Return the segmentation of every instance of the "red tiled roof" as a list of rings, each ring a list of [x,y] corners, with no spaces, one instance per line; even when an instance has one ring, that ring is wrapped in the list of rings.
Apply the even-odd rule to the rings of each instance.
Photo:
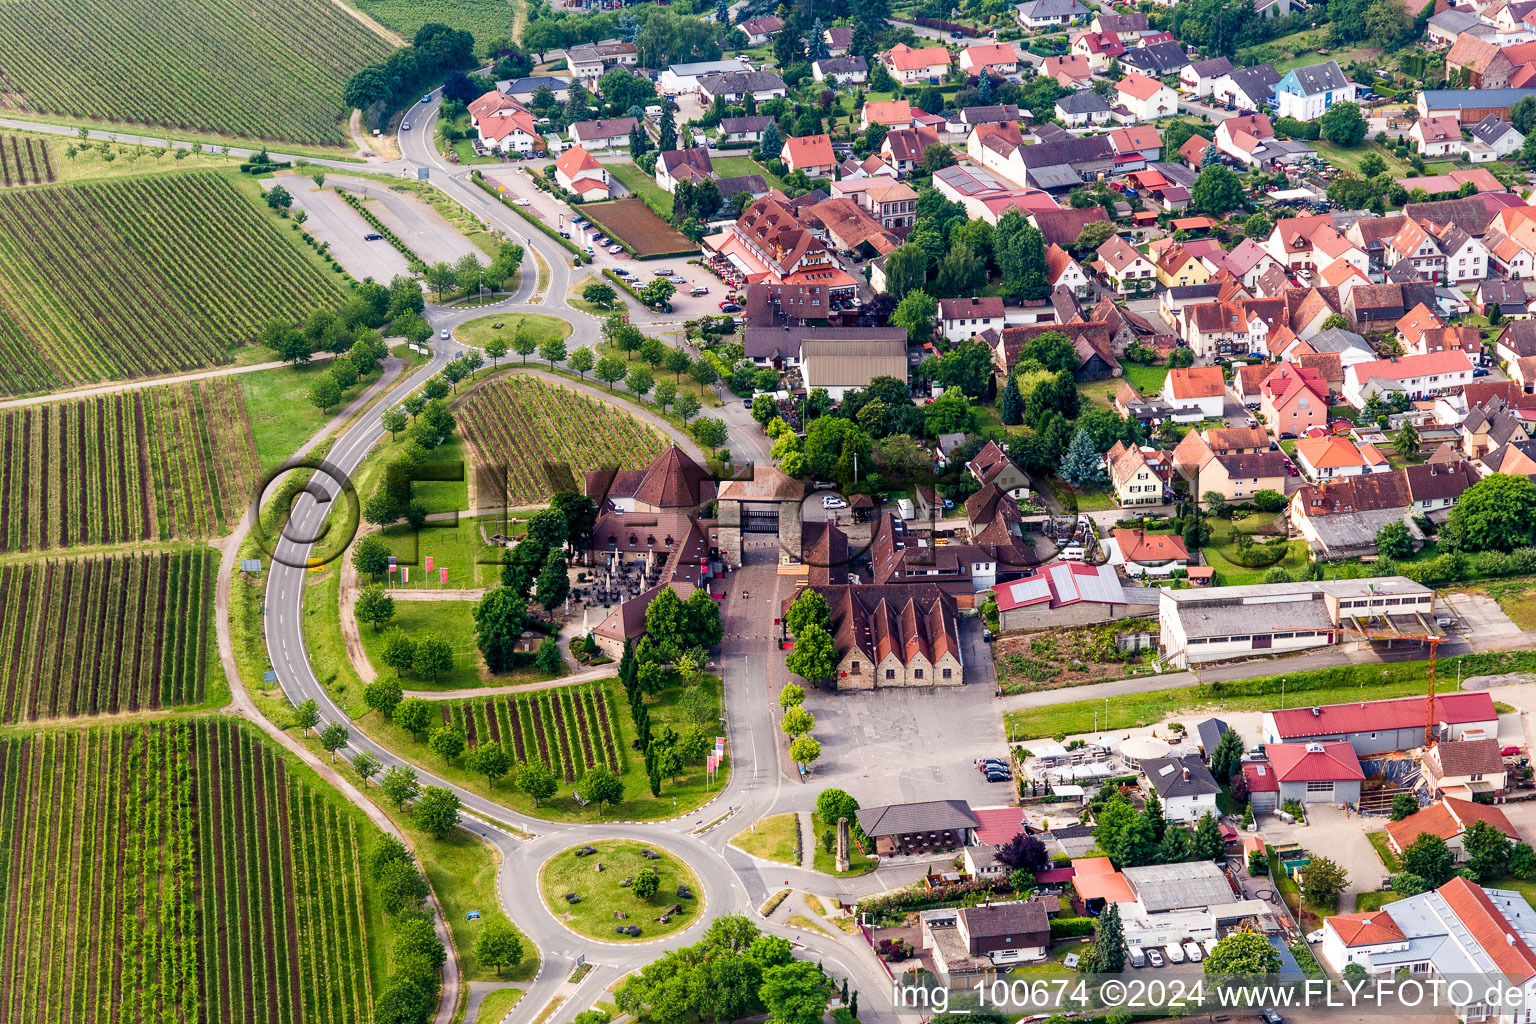
[[[785,139],[785,161],[793,168],[799,169],[808,167],[829,166],[837,163],[829,135],[823,133],[818,135]]]
[[[1189,554],[1181,538],[1173,534],[1146,534],[1144,530],[1116,529],[1112,534],[1126,562],[1159,562],[1171,560],[1188,560]]]
[[[1459,875],[1438,890],[1452,911],[1496,965],[1497,971],[1523,982],[1536,974],[1536,955],[1493,904],[1484,891]]]
[[[1295,741],[1314,736],[1342,735],[1357,732],[1412,728],[1425,723],[1425,700],[1419,696],[1365,702],[1322,706],[1316,716],[1309,707],[1270,711],[1277,733],[1282,740]],[[1434,721],[1450,724],[1467,724],[1498,720],[1491,696],[1486,692],[1439,693],[1435,698]]]
[[[1400,820],[1387,822],[1387,830],[1397,848],[1401,850],[1412,844],[1420,834],[1431,833],[1444,840],[1449,840],[1460,834],[1475,821],[1484,821],[1498,829],[1514,841],[1521,841],[1521,836],[1501,810],[1497,806],[1479,804],[1446,796],[1440,801]]]
[[[1177,399],[1183,399],[1222,396],[1225,391],[1225,384],[1221,369],[1217,367],[1189,367],[1170,370],[1168,380],[1171,394]]]
[[[939,46],[915,49],[903,44],[899,44],[887,52],[886,56],[892,66],[898,70],[910,71],[939,66],[948,66],[951,61],[951,56],[947,48]]]
[[[1279,780],[1271,766],[1264,762],[1243,762],[1242,769],[1250,792],[1279,792]]]
[[[1265,752],[1279,782],[1295,782],[1361,780],[1365,777],[1352,747],[1348,742],[1338,741],[1326,743],[1305,743],[1265,744]]]
[[[1453,349],[1412,356],[1402,356],[1395,359],[1377,360],[1355,364],[1352,368],[1358,381],[1363,382],[1375,377],[1391,380],[1398,380],[1429,375],[1444,374],[1471,370],[1471,364],[1466,354],[1459,349]]]
[[[1327,923],[1339,936],[1346,947],[1397,941],[1403,941],[1406,937],[1391,917],[1389,910],[1383,909],[1374,912],[1336,915],[1327,919]]]
[[[1005,844],[1023,829],[1024,818],[1022,809],[1018,807],[999,807],[997,808],[972,808],[972,813],[980,822],[975,831],[978,842],[989,845],[998,846]]]
[[[1118,90],[1141,100],[1149,100],[1164,88],[1160,82],[1156,80],[1135,72],[1130,72],[1117,85]]]

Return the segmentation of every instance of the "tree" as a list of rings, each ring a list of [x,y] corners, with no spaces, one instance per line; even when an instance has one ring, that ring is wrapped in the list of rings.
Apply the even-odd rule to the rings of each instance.
[[[1378,554],[1385,558],[1397,560],[1409,557],[1413,551],[1413,539],[1405,523],[1401,521],[1394,521],[1386,524],[1377,532],[1375,540]]]
[[[604,355],[596,364],[594,375],[612,388],[613,384],[624,377],[627,371],[627,365],[623,359],[615,355]]]
[[[631,393],[641,396],[648,394],[654,386],[655,379],[651,370],[643,366],[635,366],[629,369],[625,379],[625,386]]]
[[[395,765],[386,769],[382,777],[382,789],[384,794],[400,808],[417,797],[419,789],[415,770],[408,765]]]
[[[796,738],[791,744],[789,753],[795,763],[802,766],[807,766],[819,758],[821,754],[821,744],[811,736],[807,734]]]
[[[909,344],[922,344],[930,339],[937,315],[938,305],[936,299],[921,289],[915,289],[906,293],[899,302],[889,321],[891,326],[905,328],[908,333]]]
[[[1411,793],[1402,792],[1395,795],[1392,801],[1390,819],[1392,821],[1400,821],[1419,811],[1419,804],[1417,798]]]
[[[499,743],[491,742],[483,742],[474,747],[465,760],[465,767],[477,774],[486,776],[489,786],[494,788],[497,779],[507,774],[512,768],[511,758]]]
[[[365,788],[369,779],[376,775],[384,768],[379,758],[370,751],[364,750],[359,752],[352,758],[352,764]]]
[[[366,587],[358,594],[355,610],[355,615],[360,622],[372,624],[376,633],[395,615],[394,600],[382,584],[375,583]]]
[[[764,971],[759,996],[775,1024],[818,1024],[826,1013],[829,1002],[829,984],[820,967],[807,961],[794,961]]]
[[[499,977],[503,968],[516,966],[525,955],[521,937],[508,921],[498,916],[491,919],[484,924],[473,945],[473,956],[480,963],[494,967]]]
[[[390,548],[379,533],[370,533],[365,536],[353,547],[352,556],[354,567],[361,573],[365,573],[378,578],[385,576],[389,570]]]
[[[394,628],[385,636],[382,654],[384,662],[398,674],[403,674],[413,669],[415,658],[416,644],[402,629]]]
[[[291,194],[281,185],[273,185],[266,193],[266,203],[272,210],[285,211],[292,207],[293,200]],[[109,150],[103,149],[104,158],[114,156]]]
[[[1243,748],[1243,742],[1236,730],[1228,729],[1222,735],[1210,755],[1210,766],[1213,775],[1219,783],[1227,783],[1239,769]]]
[[[1015,378],[1010,375],[999,397],[999,413],[1002,424],[1010,426],[1017,426],[1023,422],[1024,405]]]
[[[553,368],[556,363],[564,361],[568,354],[564,340],[552,338],[546,340],[539,345],[538,350],[540,358],[545,360]]]
[[[782,731],[792,739],[799,736],[810,732],[815,726],[815,717],[802,706],[794,706],[785,711],[781,724]]]
[[[598,804],[600,810],[602,804],[616,805],[624,799],[624,783],[613,771],[603,766],[596,766],[588,769],[577,784],[577,793],[585,803]]]
[[[783,147],[783,137],[776,122],[770,121],[763,129],[759,145],[761,157],[765,162],[778,159]]]
[[[1254,975],[1278,973],[1281,967],[1280,954],[1263,935],[1255,932],[1231,932],[1217,943],[1204,962],[1203,972],[1212,975],[1249,974]]]
[[[422,733],[426,731],[432,717],[437,710],[433,703],[418,697],[412,697],[401,701],[396,707],[393,719],[394,724],[411,733],[419,740]]]
[[[728,430],[723,420],[715,417],[702,417],[693,423],[691,429],[696,440],[702,445],[709,448],[719,448],[727,442],[729,435]]]
[[[816,815],[823,824],[835,827],[840,818],[848,819],[851,830],[858,830],[856,813],[860,806],[857,800],[842,789],[828,788],[821,791],[816,800]]]
[[[1110,800],[1095,816],[1094,842],[1118,867],[1137,866],[1148,863],[1154,850],[1154,842],[1144,815],[1139,815],[1123,797]]]
[[[1194,831],[1191,851],[1196,859],[1219,861],[1224,857],[1224,841],[1221,836],[1220,828],[1213,814],[1208,811],[1201,817]]]
[[[373,872],[373,877],[384,911],[392,917],[397,917],[407,911],[417,911],[429,894],[429,889],[421,872],[411,859],[391,859],[379,864]]]
[[[1117,975],[1125,969],[1125,954],[1123,930],[1117,905],[1111,904],[1098,918],[1094,939],[1086,958],[1088,972]]]
[[[1342,146],[1351,147],[1358,145],[1364,140],[1368,127],[1356,104],[1348,102],[1337,102],[1328,108],[1318,121],[1321,138]]]
[[[464,752],[466,741],[463,733],[453,726],[445,725],[436,729],[431,733],[428,744],[431,749],[450,764]]]
[[[1036,873],[1048,869],[1050,862],[1049,853],[1041,840],[1023,832],[1018,832],[997,850],[996,859],[1011,870],[1024,869]]]
[[[681,392],[677,397],[674,403],[674,410],[686,423],[700,411],[701,405],[697,397],[690,392]]]
[[[806,588],[795,600],[785,615],[785,624],[791,635],[798,636],[804,627],[813,623],[825,629],[830,629],[831,619],[829,606],[824,596],[812,588]],[[803,700],[804,694],[802,689],[800,699]]]
[[[1081,490],[1093,485],[1103,483],[1106,479],[1103,457],[1094,447],[1092,438],[1086,430],[1079,428],[1073,436],[1060,466],[1060,476],[1075,488]]]
[[[1191,192],[1191,199],[1195,209],[1212,216],[1220,217],[1244,204],[1244,193],[1242,183],[1231,170],[1221,165],[1214,165],[1202,169]]]
[[[1331,859],[1324,856],[1315,856],[1305,869],[1300,887],[1303,898],[1314,907],[1326,908],[1335,906],[1339,896],[1348,885],[1348,873]]]
[[[1262,212],[1256,212],[1248,217],[1244,223],[1244,235],[1249,238],[1258,239],[1267,238],[1272,231],[1273,223],[1270,217]]]
[[[1536,535],[1536,485],[1527,477],[1496,473],[1485,477],[1466,490],[1451,511],[1447,525],[1451,534],[1458,538],[1465,549],[1472,552],[1492,550],[1509,551],[1517,547],[1529,546]]]
[[[540,761],[522,761],[517,767],[514,781],[517,789],[534,800],[535,808],[541,806],[542,801],[556,793],[558,783],[552,772]]]
[[[441,634],[434,632],[426,632],[417,642],[414,663],[416,671],[425,675],[435,681],[439,674],[452,670],[453,652],[450,644]]]
[[[585,374],[594,368],[596,361],[592,351],[584,345],[570,353],[567,362],[568,368],[576,371],[584,381]]]
[[[320,719],[320,712],[317,702],[312,698],[304,701],[295,708],[295,724],[302,728],[305,736],[317,725]]]
[[[348,729],[340,723],[333,722],[328,724],[320,733],[320,741],[323,748],[332,753],[333,763],[336,759],[336,752],[347,745],[349,734]]]
[[[310,402],[322,411],[332,408],[340,402],[342,395],[342,389],[335,374],[329,370],[318,376],[311,382],[308,393]]]
[[[413,806],[412,817],[414,825],[440,841],[446,839],[458,825],[459,817],[460,799],[455,793],[445,787],[426,787]]]
[[[1501,876],[1505,871],[1512,843],[1501,830],[1486,821],[1478,820],[1468,825],[1463,836],[1463,846],[1467,855],[1467,866],[1482,879],[1491,879]]]
[[[812,682],[831,678],[836,668],[836,649],[831,637],[826,629],[814,623],[808,623],[795,637],[795,647],[786,658],[786,668]]]
[[[472,612],[476,625],[476,642],[490,672],[497,673],[506,671],[515,666],[516,645],[527,622],[527,602],[513,587],[501,586],[488,591],[476,605]],[[551,551],[552,556],[559,557],[558,552]]]
[[[922,247],[910,241],[898,248],[887,257],[885,273],[885,292],[898,301],[904,298],[911,292],[922,287],[925,283],[929,262],[928,254]]]
[[[536,592],[540,606],[551,612],[566,599],[570,590],[568,568],[563,551],[556,547],[551,549],[538,575]]]

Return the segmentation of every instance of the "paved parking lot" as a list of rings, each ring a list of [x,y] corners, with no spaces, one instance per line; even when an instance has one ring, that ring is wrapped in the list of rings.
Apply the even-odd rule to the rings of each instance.
[[[314,189],[308,178],[265,179],[261,184],[265,188],[280,183],[292,194],[295,208],[307,214],[303,229],[322,243],[328,243],[330,252],[347,271],[359,280],[370,277],[385,284],[398,275],[409,275],[409,266],[404,256],[385,240],[366,241],[364,237],[375,229],[331,189]]]
[[[1287,824],[1277,817],[1265,816],[1262,823],[1264,838],[1272,845],[1295,841],[1312,856],[1328,856],[1348,873],[1348,887],[1340,898],[1339,911],[1345,913],[1353,913],[1357,893],[1377,890],[1388,874],[1366,835],[1384,828],[1385,820],[1377,817],[1362,817],[1326,804],[1307,804],[1308,824]]]

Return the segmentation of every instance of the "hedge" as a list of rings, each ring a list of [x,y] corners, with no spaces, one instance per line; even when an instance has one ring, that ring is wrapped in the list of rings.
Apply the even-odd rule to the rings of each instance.
[[[479,187],[551,238],[554,241],[575,255],[579,266],[584,255],[581,249],[550,226],[523,208],[514,204],[487,182],[479,170],[472,170],[471,179]]]
[[[1075,918],[1058,918],[1050,921],[1050,937],[1054,941],[1066,938],[1087,936],[1093,934],[1095,930],[1095,922],[1093,918],[1083,917]]]
[[[348,191],[337,187],[336,193],[374,228],[389,244],[406,257],[413,269],[426,266],[425,261],[416,253],[371,211],[367,209],[361,200]]]

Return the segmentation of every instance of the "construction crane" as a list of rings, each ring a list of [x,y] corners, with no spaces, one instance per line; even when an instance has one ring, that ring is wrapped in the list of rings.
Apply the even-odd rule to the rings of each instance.
[[[1404,632],[1393,629],[1372,629],[1340,625],[1333,630],[1341,635],[1370,640],[1415,640],[1428,645],[1427,682],[1425,732],[1425,747],[1433,747],[1436,743],[1433,728],[1435,720],[1434,704],[1435,698],[1437,647],[1448,638],[1440,634],[1425,632]]]

